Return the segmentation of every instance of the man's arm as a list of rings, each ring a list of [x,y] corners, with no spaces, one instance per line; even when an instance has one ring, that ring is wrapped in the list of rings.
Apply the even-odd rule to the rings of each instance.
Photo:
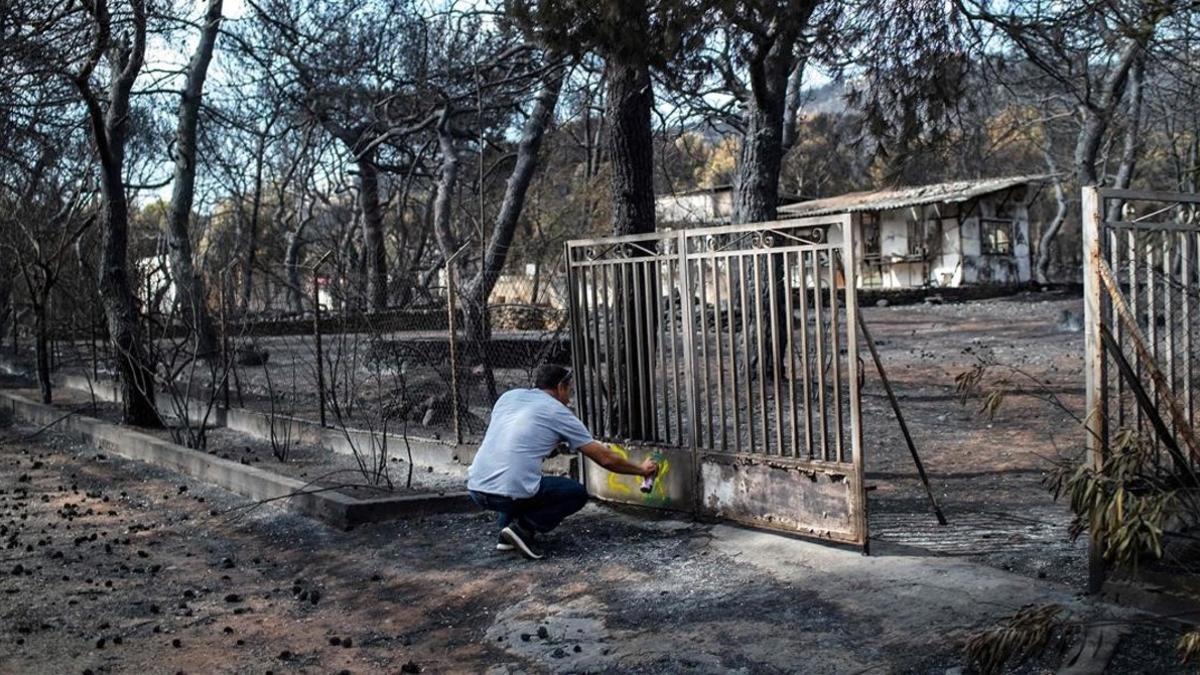
[[[658,469],[657,464],[649,459],[639,465],[628,461],[603,443],[594,440],[579,447],[580,452],[606,470],[614,473],[631,475],[650,476],[654,475]]]

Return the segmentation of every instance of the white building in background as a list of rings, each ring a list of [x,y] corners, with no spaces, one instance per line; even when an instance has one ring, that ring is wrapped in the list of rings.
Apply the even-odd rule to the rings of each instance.
[[[662,195],[656,198],[656,221],[660,227],[676,227],[681,228],[720,225],[729,223],[733,210],[733,185],[724,184],[712,187]],[[779,194],[778,201],[779,206],[800,202],[802,198],[792,195]]]
[[[171,276],[168,256],[164,254],[139,258],[134,262],[131,282],[134,286],[134,293],[142,305],[142,311],[151,313],[162,314],[170,312],[175,302],[175,287]]]
[[[1031,247],[1028,208],[1047,175],[1024,175],[856,193],[780,206],[779,217],[783,219],[849,213],[858,215],[856,238],[859,283],[860,287],[894,289],[928,287],[957,287],[976,284],[1017,284],[1032,281]],[[841,232],[832,231],[827,234],[833,242],[840,241]]]

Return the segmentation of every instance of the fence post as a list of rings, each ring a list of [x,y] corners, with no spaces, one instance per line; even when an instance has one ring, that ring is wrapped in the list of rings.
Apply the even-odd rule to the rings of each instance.
[[[319,411],[320,424],[323,429],[326,425],[326,405],[325,398],[326,390],[324,372],[322,338],[320,323],[321,317],[319,290],[319,272],[320,262],[313,269],[312,276],[314,311],[314,333],[317,367]]]
[[[454,434],[456,444],[462,444],[463,440],[460,414],[461,400],[459,388],[459,367],[457,349],[456,316],[455,300],[456,290],[453,259],[457,254],[446,260],[445,267],[447,282],[447,295],[449,354],[451,381],[452,415]]]
[[[1102,205],[1098,189],[1093,186],[1085,186],[1082,191],[1082,236],[1084,259],[1084,307],[1086,406],[1085,413],[1087,460],[1094,470],[1100,470],[1104,460],[1104,447],[1107,441],[1105,393],[1105,357],[1100,339],[1101,327],[1104,320],[1098,264],[1101,259],[1101,235]],[[1091,523],[1089,542],[1089,558],[1088,593],[1100,592],[1105,576],[1105,567],[1099,544],[1097,527]]]
[[[222,387],[223,405],[225,410],[229,411],[230,403],[229,374],[231,369],[230,365],[226,300],[227,296],[226,287],[228,276],[226,271],[220,284],[219,300],[220,306],[221,339]]]

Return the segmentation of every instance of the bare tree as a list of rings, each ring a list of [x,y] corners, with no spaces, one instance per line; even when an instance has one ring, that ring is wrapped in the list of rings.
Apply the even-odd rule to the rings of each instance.
[[[129,0],[128,12],[116,27],[107,0],[98,0],[85,6],[89,20],[86,25],[91,41],[90,49],[73,63],[66,72],[85,104],[95,152],[99,163],[102,210],[102,234],[99,288],[122,385],[125,423],[141,426],[160,426],[161,422],[155,403],[153,366],[146,354],[129,276],[127,255],[128,243],[129,209],[124,174],[126,142],[130,134],[133,118],[130,105],[131,92],[144,63],[147,31],[147,14],[144,0]],[[108,81],[103,92],[97,91],[95,82],[101,62],[106,62]]]
[[[43,137],[38,140],[39,149],[30,146],[32,165],[11,168],[2,173],[20,181],[16,184],[3,183],[0,187],[0,248],[14,263],[34,319],[35,369],[42,402],[52,403],[50,343],[52,337],[51,318],[51,299],[69,263],[73,245],[95,221],[96,213],[92,204],[94,186],[88,178],[88,170],[71,151],[69,140],[59,149],[53,139]]]
[[[1081,186],[1097,185],[1106,180],[1098,166],[1102,147],[1125,98],[1132,76],[1140,77],[1140,63],[1154,44],[1160,28],[1175,18],[1195,12],[1195,3],[1182,1],[1125,3],[1087,2],[1063,5],[1050,5],[1034,1],[1009,3],[1003,12],[981,0],[956,0],[956,6],[976,25],[977,44],[985,49],[996,40],[1001,41],[1001,49],[1012,50],[1036,69],[1069,101],[1078,122],[1073,154],[1074,179]],[[1045,231],[1036,264],[1039,276],[1044,277],[1053,238],[1061,229],[1052,227]],[[1134,97],[1140,99],[1140,87],[1134,87]],[[1133,166],[1131,157],[1127,165],[1130,172]],[[1140,100],[1131,110],[1140,109]],[[1130,180],[1131,172],[1121,179]]]
[[[197,46],[187,66],[183,88],[181,92],[174,143],[174,172],[170,205],[167,212],[167,237],[176,302],[182,309],[182,315],[198,344],[197,354],[202,358],[210,358],[218,352],[216,332],[206,302],[205,283],[194,265],[190,229],[197,171],[197,134],[200,118],[203,88],[222,19],[222,0],[208,0]]]

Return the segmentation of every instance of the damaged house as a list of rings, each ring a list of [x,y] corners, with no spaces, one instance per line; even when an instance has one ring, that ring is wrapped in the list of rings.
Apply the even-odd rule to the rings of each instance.
[[[1021,284],[1032,280],[1029,209],[1047,175],[1028,175],[950,182],[932,185],[853,193],[780,206],[779,219],[851,213],[856,215],[859,286],[866,288],[896,289],[926,287],[957,287],[975,284]],[[828,233],[833,240],[841,237],[836,231]]]

